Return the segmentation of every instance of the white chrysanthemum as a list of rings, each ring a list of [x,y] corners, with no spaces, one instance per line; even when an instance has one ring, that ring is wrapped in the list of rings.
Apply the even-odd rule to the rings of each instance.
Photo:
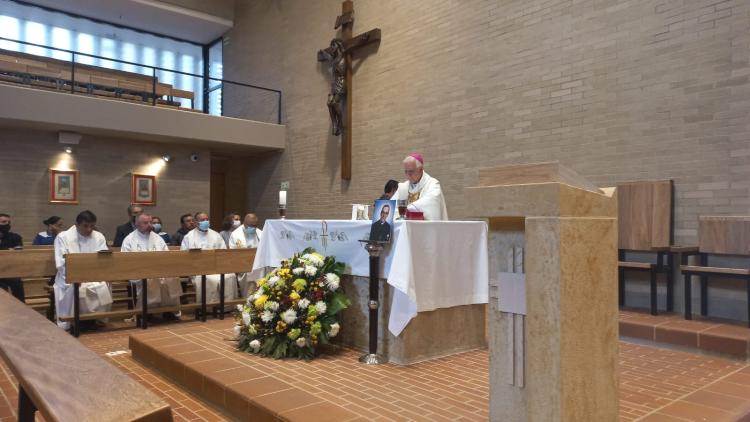
[[[272,287],[278,282],[280,278],[277,276],[272,276],[274,277],[270,277],[267,282],[268,284],[268,286]]]
[[[269,310],[265,310],[261,315],[261,320],[264,322],[269,322],[274,319],[275,315],[274,313]]]
[[[274,312],[276,312],[277,311],[279,307],[279,303],[275,301],[266,301],[264,305],[265,310],[266,309],[269,309]]]
[[[306,254],[302,256],[302,260],[303,259],[307,261],[313,265],[317,267],[321,267],[324,265],[324,261],[319,257],[317,255],[311,254]]]
[[[255,352],[257,352],[260,348],[261,344],[259,340],[256,339],[256,340],[251,341],[249,345],[253,350]]]
[[[304,267],[296,267],[298,268],[294,268],[292,271],[294,275],[302,275],[300,274],[304,273]]]
[[[337,290],[340,284],[340,280],[339,276],[333,273],[327,273],[325,276],[325,283],[328,287],[329,289],[333,291]]]
[[[234,335],[235,337],[239,337],[241,330],[241,326],[239,325],[235,325],[234,328]]]
[[[237,303],[236,308],[238,312],[242,312],[244,309],[244,305],[240,304],[238,304]]]
[[[305,274],[309,276],[315,276],[317,272],[317,268],[315,266],[311,265],[306,265],[304,269]]]
[[[298,337],[296,341],[296,345],[299,347],[304,347],[306,344],[306,339],[303,337]]]
[[[249,312],[243,312],[242,315],[242,320],[245,325],[250,325],[251,323],[251,316]]]
[[[340,329],[340,325],[337,323],[335,323],[330,326],[329,337],[335,337],[338,333]]]
[[[318,314],[319,315],[321,315],[325,313],[327,309],[327,307],[326,303],[322,301],[319,301],[315,303],[315,307]]]
[[[293,324],[297,318],[297,313],[291,308],[281,314],[281,316],[282,320],[288,324]]]
[[[310,301],[306,298],[302,299],[298,302],[298,308],[302,310],[306,310],[310,303]]]

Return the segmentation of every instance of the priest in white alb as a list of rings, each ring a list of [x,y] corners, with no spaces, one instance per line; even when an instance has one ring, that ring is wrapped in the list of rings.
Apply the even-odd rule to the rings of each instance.
[[[229,244],[229,249],[257,248],[262,235],[262,230],[257,227],[258,223],[258,219],[256,215],[252,213],[248,213],[244,218],[243,223],[236,229],[232,233],[230,237]],[[251,290],[254,290],[255,281],[264,275],[265,268],[260,268],[251,272],[241,273],[237,273],[237,280],[241,297],[246,298],[249,294]]]
[[[181,250],[200,249],[206,250],[223,249],[227,249],[227,245],[219,233],[210,228],[209,215],[205,212],[198,212],[195,216],[197,227],[193,229],[184,236],[181,246]],[[220,298],[220,283],[221,279],[219,274],[207,275],[206,290],[206,303],[218,303]],[[225,289],[224,296],[225,300],[233,300],[236,296],[236,279],[235,274],[225,274]],[[201,303],[202,298],[201,287],[201,276],[194,276],[190,278],[195,286],[197,303]]]
[[[135,230],[124,238],[121,248],[122,252],[168,251],[168,247],[162,238],[152,230],[152,217],[147,214],[143,213],[136,217],[135,224]],[[179,305],[182,292],[182,287],[178,277],[170,278],[149,279],[147,292],[148,296],[147,302],[149,306],[174,306]],[[141,280],[130,280],[136,287],[137,308],[139,309],[142,305],[142,284]],[[170,320],[175,316],[172,313],[163,315]]]
[[[407,200],[407,209],[410,211],[422,212],[425,220],[448,220],[447,210],[439,181],[424,171],[424,161],[421,155],[417,153],[412,153],[403,160],[403,165],[405,174],[408,180],[399,184],[398,190],[394,196],[396,200]]]
[[[87,210],[79,213],[76,219],[76,224],[67,230],[59,233],[55,240],[54,247],[57,272],[54,284],[55,307],[57,314],[57,325],[64,329],[70,329],[70,323],[59,319],[72,316],[75,298],[73,284],[66,284],[66,255],[78,253],[95,253],[100,250],[108,250],[104,235],[95,229],[97,219],[93,213]],[[80,284],[79,290],[80,312],[85,313],[110,311],[112,302],[112,297],[109,283],[103,282],[89,282]]]

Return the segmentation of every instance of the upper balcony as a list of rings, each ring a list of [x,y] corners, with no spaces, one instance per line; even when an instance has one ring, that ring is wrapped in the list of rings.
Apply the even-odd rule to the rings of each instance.
[[[281,125],[281,91],[211,77],[45,46],[0,37],[1,42],[23,44],[48,53],[39,55],[0,49],[0,126],[25,127],[49,130],[71,130],[87,134],[132,138],[153,141],[195,144],[217,151],[238,151],[281,150],[285,143],[285,126]],[[252,107],[242,106],[242,115],[235,115],[222,107],[225,97],[232,104],[252,103]],[[184,87],[197,87],[193,91]],[[121,69],[114,69],[116,62]]]

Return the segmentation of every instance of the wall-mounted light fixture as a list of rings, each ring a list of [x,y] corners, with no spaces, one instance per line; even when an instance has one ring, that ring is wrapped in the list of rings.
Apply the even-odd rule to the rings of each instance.
[[[73,148],[70,146],[65,146],[63,149],[64,152],[68,154],[72,154],[73,152]]]
[[[168,154],[163,154],[165,155],[161,155],[163,156],[161,157],[164,162],[169,162],[171,160],[171,156]]]

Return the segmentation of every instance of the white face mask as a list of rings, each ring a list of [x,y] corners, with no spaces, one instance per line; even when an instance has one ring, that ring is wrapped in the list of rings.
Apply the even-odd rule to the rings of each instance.
[[[232,225],[233,228],[237,228],[238,227],[242,224],[240,220],[233,220]]]

